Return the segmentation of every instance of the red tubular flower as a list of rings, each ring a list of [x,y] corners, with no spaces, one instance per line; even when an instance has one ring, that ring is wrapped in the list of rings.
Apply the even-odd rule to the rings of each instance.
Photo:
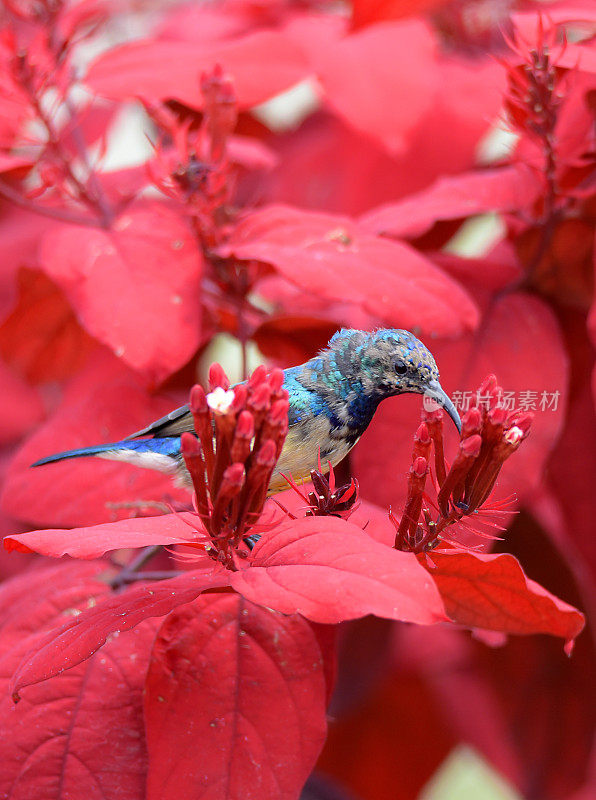
[[[351,478],[349,483],[336,487],[334,468],[328,461],[328,477],[324,475],[319,452],[318,469],[310,471],[310,479],[313,485],[313,490],[307,493],[301,490],[298,484],[289,476],[284,476],[289,486],[304,502],[305,516],[334,516],[347,520],[360,505],[359,494],[359,485],[357,479]],[[296,519],[298,518],[280,503],[275,501],[289,518]]]
[[[192,120],[181,120],[164,106],[150,106],[146,109],[162,133],[156,148],[156,157],[149,167],[151,180],[166,195],[184,204],[191,215],[196,219],[200,236],[205,246],[212,247],[220,243],[227,218],[227,210],[234,187],[234,182],[227,151],[228,141],[236,125],[238,111],[236,94],[231,78],[225,75],[220,65],[216,65],[213,70],[202,75],[199,82],[204,105],[203,119],[199,128],[193,127]]]
[[[512,65],[507,65],[508,91],[505,101],[505,108],[511,121],[517,129],[542,143],[553,135],[560,107],[563,101],[563,94],[561,84],[565,71],[555,65],[565,49],[565,43],[557,47],[557,29],[551,25],[545,30],[541,16],[539,16],[535,42],[524,41],[516,31],[508,42],[519,63]],[[553,53],[558,49],[558,55]]]
[[[272,473],[287,433],[288,394],[283,387],[283,371],[274,369],[268,376],[264,368],[258,368],[246,383],[229,389],[229,381],[220,365],[216,364],[210,368],[209,381],[212,391],[208,394],[198,385],[191,390],[190,404],[196,435],[184,433],[181,438],[182,453],[195,490],[196,507],[210,540],[208,551],[211,557],[235,570],[234,556],[242,553],[241,544],[262,511]]]
[[[441,411],[423,412],[423,422],[415,435],[412,461],[408,481],[408,493],[404,510],[400,522],[390,512],[390,517],[396,529],[395,548],[420,552],[436,548],[441,541],[450,541],[443,532],[450,526],[466,517],[477,513],[489,498],[504,461],[512,455],[529,433],[533,414],[519,411],[508,412],[500,403],[502,392],[494,375],[487,377],[477,392],[477,406],[472,408],[463,416],[459,450],[448,471],[444,457]],[[424,505],[428,499],[424,492],[432,442],[434,451],[436,480],[438,487],[437,504],[440,516],[434,521],[430,509]]]

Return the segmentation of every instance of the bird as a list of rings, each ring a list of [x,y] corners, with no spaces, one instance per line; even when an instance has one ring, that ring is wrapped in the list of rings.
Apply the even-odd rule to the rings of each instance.
[[[348,453],[364,433],[381,402],[392,396],[408,393],[417,393],[430,398],[443,408],[461,433],[461,421],[455,406],[440,384],[438,369],[433,355],[413,333],[400,329],[378,329],[370,332],[356,329],[340,329],[330,340],[328,346],[304,364],[284,369],[284,386],[289,396],[288,433],[269,486],[270,494],[287,487],[286,475],[290,475],[298,482],[305,480],[321,461],[336,466]],[[192,483],[181,453],[181,433],[194,432],[193,419],[188,405],[183,405],[121,441],[60,452],[40,459],[31,466],[36,467],[68,459],[93,456],[157,470],[175,476],[177,483],[191,487]]]

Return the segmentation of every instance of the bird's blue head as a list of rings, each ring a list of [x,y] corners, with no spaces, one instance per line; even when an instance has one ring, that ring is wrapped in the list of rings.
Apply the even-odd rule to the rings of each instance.
[[[398,329],[382,329],[372,332],[342,328],[329,342],[329,350],[334,353],[335,362],[342,372],[360,383],[363,391],[367,396],[381,400],[387,397],[404,393],[418,393],[431,398],[447,412],[460,431],[461,421],[458,413],[449,397],[442,388],[439,379],[439,372],[434,358],[428,349],[409,331]]]

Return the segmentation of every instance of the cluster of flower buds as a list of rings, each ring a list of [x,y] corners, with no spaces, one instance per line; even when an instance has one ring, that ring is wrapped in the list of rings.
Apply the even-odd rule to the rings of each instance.
[[[464,414],[458,454],[448,470],[444,456],[442,411],[423,411],[423,420],[415,435],[412,463],[408,480],[408,494],[401,521],[389,514],[396,529],[395,548],[402,550],[422,552],[433,549],[441,542],[451,543],[445,531],[450,526],[479,511],[489,498],[503,464],[516,450],[528,434],[533,417],[532,412],[508,411],[499,403],[503,393],[494,375],[489,375],[478,390],[477,397],[488,398],[488,402],[481,407],[473,407]],[[438,518],[433,519],[425,492],[426,480],[430,470],[431,450],[434,450],[434,470],[438,491],[437,500]]]
[[[194,118],[182,119],[165,107],[148,107],[148,112],[161,131],[161,139],[156,148],[156,158],[148,166],[152,181],[163,193],[185,204],[198,222],[201,234],[205,244],[212,247],[218,244],[219,227],[225,220],[219,219],[229,202],[233,188],[232,176],[227,151],[227,143],[236,125],[238,111],[236,93],[231,79],[225,75],[221,67],[217,64],[211,72],[201,75],[200,84],[204,108],[201,125],[197,127]]]
[[[262,511],[272,474],[284,443],[288,427],[288,392],[283,388],[284,372],[278,368],[267,374],[265,366],[258,367],[247,381],[230,389],[228,378],[219,364],[213,364],[209,372],[210,393],[196,384],[191,391],[190,403],[196,434],[184,433],[181,438],[182,453],[195,490],[196,508],[209,538],[208,553],[230,568],[234,569],[234,554],[244,551],[238,549]]]
[[[328,477],[323,474],[319,453],[319,462],[317,470],[311,470],[310,477],[313,486],[313,490],[307,493],[303,492],[290,476],[285,476],[289,486],[301,497],[305,504],[304,508],[306,516],[334,516],[346,519],[359,507],[359,485],[357,479],[351,478],[349,483],[337,487],[333,467],[329,462],[329,473]],[[278,503],[289,517],[296,519],[295,515],[290,512]]]
[[[507,40],[517,62],[513,64],[505,64],[508,81],[508,90],[505,99],[505,109],[515,129],[541,141],[553,135],[559,110],[565,94],[562,84],[566,71],[556,66],[557,59],[565,49],[564,41],[558,48],[559,52],[558,56],[553,54],[557,47],[555,26],[549,26],[546,32],[541,16],[539,17],[535,43],[524,41],[516,32],[512,38]]]

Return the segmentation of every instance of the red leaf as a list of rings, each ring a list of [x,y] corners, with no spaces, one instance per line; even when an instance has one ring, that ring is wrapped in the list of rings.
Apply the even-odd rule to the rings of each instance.
[[[534,171],[521,164],[502,168],[463,173],[452,177],[441,178],[429,188],[395,203],[384,205],[364,215],[360,222],[364,229],[377,234],[399,237],[416,237],[428,230],[436,221],[464,218],[491,211],[509,211],[528,212],[541,193],[542,187]]]
[[[19,296],[18,301],[0,328],[0,350],[9,365],[35,383],[62,380],[71,376],[83,366],[97,345],[78,322],[72,308],[59,288],[43,273],[23,268],[18,275]]]
[[[28,648],[51,627],[106,590],[106,586],[92,577],[103,565],[61,564],[48,569],[30,571],[3,585],[0,591],[0,607],[4,607],[0,664],[0,734],[3,742],[0,763],[0,794],[14,800],[47,799],[66,796],[95,798],[116,797],[126,800],[143,800],[147,758],[143,733],[142,694],[149,653],[157,626],[156,622],[146,622],[136,628],[134,635],[112,639],[100,654],[48,683],[30,688],[15,709],[7,690],[10,677]]]
[[[447,613],[454,622],[470,627],[475,627],[515,634],[545,633],[562,637],[571,645],[585,625],[584,616],[575,608],[560,600],[525,575],[517,559],[508,554],[433,553],[431,557],[436,569],[429,569],[444,601]]]
[[[167,545],[196,543],[199,534],[190,527],[200,525],[197,515],[187,513],[181,514],[166,514],[162,516],[127,519],[99,525],[65,530],[58,529],[40,530],[7,536],[3,539],[6,550],[27,553],[35,552],[44,555],[57,558],[68,555],[74,558],[91,559],[103,556],[107,551],[126,548],[137,548],[152,545]]]
[[[451,54],[440,59],[441,87],[433,99],[433,105],[418,121],[408,138],[407,149],[401,154],[390,154],[379,141],[355,130],[340,118],[322,110],[310,115],[298,129],[276,139],[281,164],[265,181],[270,188],[266,196],[269,201],[335,213],[359,215],[384,203],[393,203],[425,188],[439,177],[448,174],[457,174],[474,166],[479,142],[489,128],[489,121],[499,113],[504,89],[503,70],[494,60],[456,58]]]
[[[16,296],[16,277],[19,267],[38,267],[37,252],[40,238],[47,231],[57,226],[56,220],[37,214],[9,204],[3,204],[1,209],[0,224],[0,237],[3,243],[2,254],[2,259],[0,263],[0,315],[3,319],[5,314],[14,307]]]
[[[129,503],[142,505],[142,501],[189,500],[188,491],[174,488],[171,478],[154,471],[136,468],[128,465],[96,459],[70,460],[33,469],[29,466],[40,457],[68,449],[121,439],[180,404],[179,399],[174,397],[150,398],[135,374],[107,352],[100,352],[96,360],[71,382],[57,411],[19,450],[8,472],[2,495],[2,507],[11,515],[37,525],[54,527],[88,525],[113,519],[116,511],[108,504]]]
[[[352,7],[353,27],[363,27],[383,20],[396,19],[413,15],[423,14],[449,2],[449,0],[353,0]]]
[[[17,647],[19,661],[34,642],[47,630],[63,623],[64,619],[71,619],[72,609],[87,605],[90,599],[107,591],[107,587],[95,578],[106,566],[98,562],[90,564],[69,562],[60,564],[46,564],[41,568],[34,568],[2,584],[0,588],[0,628],[3,656],[12,658],[12,650]]]
[[[150,762],[147,794],[148,800],[193,800],[199,796],[230,800],[244,800],[249,794],[263,800],[295,800],[314,764],[325,739],[325,679],[321,652],[309,623],[297,615],[289,617],[253,605],[237,595],[214,595],[200,599],[171,614],[162,625],[156,640],[146,681],[145,714]]]
[[[285,33],[270,30],[257,32],[232,41],[213,44],[179,41],[146,40],[124,45],[104,53],[92,64],[85,81],[88,87],[99,94],[117,100],[128,100],[137,97],[151,101],[174,99],[194,108],[201,108],[203,99],[199,90],[199,80],[202,73],[220,64],[233,80],[239,104],[242,108],[248,108],[263,102],[305,78],[309,70],[301,50]]]
[[[434,335],[449,335],[473,328],[477,322],[477,311],[475,305],[459,285],[445,275],[423,256],[404,243],[392,242],[361,232],[355,224],[345,217],[303,211],[282,206],[271,206],[247,216],[236,228],[228,244],[220,248],[223,255],[232,254],[241,259],[257,260],[272,264],[283,276],[307,291],[317,293],[330,299],[348,301],[359,304],[388,324],[408,328],[418,328]]]
[[[357,129],[379,140],[392,152],[404,151],[413,127],[432,106],[438,84],[439,74],[435,58],[435,42],[429,27],[419,20],[381,23],[348,36],[336,43],[332,43],[316,54],[316,65],[319,78],[325,90],[327,98],[332,107]]]
[[[422,624],[432,624],[444,619],[443,609],[435,587],[427,574],[423,574],[415,556],[394,550],[375,541],[354,524],[332,517],[302,518],[263,537],[254,549],[249,567],[230,576],[231,585],[249,600],[288,614],[299,613],[315,622],[334,623],[370,614]]]
[[[217,577],[196,571],[163,581],[135,586],[124,593],[110,596],[84,610],[70,621],[41,637],[20,664],[13,677],[11,684],[11,693],[20,692],[24,687],[41,682],[60,674],[86,660],[101,647],[109,637],[129,630],[148,618],[163,616],[179,606],[194,600],[205,589],[221,587],[228,585],[227,577]]]
[[[200,324],[199,292],[202,257],[196,242],[181,217],[161,204],[154,203],[128,211],[117,219],[111,230],[85,230],[73,225],[64,226],[47,234],[42,243],[40,257],[44,269],[65,291],[85,328],[134,368],[144,372],[154,381],[159,381],[178,369],[191,357],[199,344]]]
[[[5,444],[19,438],[40,421],[43,415],[43,407],[38,393],[19,378],[0,361],[0,384],[3,388],[0,392],[0,444]]]
[[[319,769],[327,776],[334,777],[347,793],[332,796],[333,800],[350,800],[355,797],[373,800],[412,800],[423,795],[424,787],[457,744],[457,740],[448,729],[441,711],[423,680],[415,674],[386,669],[377,678],[366,697],[366,701],[330,726],[328,741],[319,762]],[[324,793],[318,800],[325,798]]]

